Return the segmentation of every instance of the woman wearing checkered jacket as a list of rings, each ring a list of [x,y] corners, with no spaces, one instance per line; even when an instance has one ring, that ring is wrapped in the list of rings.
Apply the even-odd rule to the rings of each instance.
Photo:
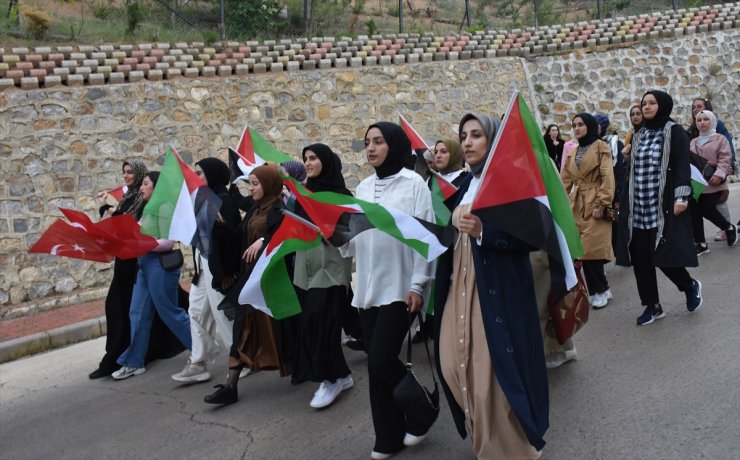
[[[659,301],[656,273],[656,266],[686,295],[686,306],[689,312],[695,312],[702,304],[701,283],[691,277],[685,267],[696,267],[698,263],[693,241],[690,215],[686,212],[691,191],[689,157],[689,142],[685,131],[670,118],[673,102],[671,96],[661,91],[654,90],[646,92],[640,103],[644,119],[642,127],[632,140],[627,201],[620,208],[620,231],[624,235],[618,239],[617,265],[633,266],[639,297],[645,310],[637,319],[637,325],[646,325],[666,316]]]

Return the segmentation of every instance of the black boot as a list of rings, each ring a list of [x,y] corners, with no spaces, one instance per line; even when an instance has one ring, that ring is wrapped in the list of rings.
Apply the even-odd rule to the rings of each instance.
[[[234,403],[238,401],[238,392],[236,387],[231,387],[219,384],[214,387],[218,389],[213,393],[204,397],[204,402],[211,404],[220,404],[225,405]]]

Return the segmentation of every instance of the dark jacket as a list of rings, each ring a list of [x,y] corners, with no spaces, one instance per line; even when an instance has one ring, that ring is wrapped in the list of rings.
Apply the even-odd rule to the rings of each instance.
[[[535,248],[489,224],[483,223],[483,241],[480,247],[472,237],[471,242],[477,287],[479,294],[487,342],[497,379],[531,444],[538,450],[544,447],[543,436],[549,425],[549,406],[548,387],[543,347],[529,255]],[[453,249],[451,248],[438,259],[436,282],[435,338],[439,336],[445,305],[451,284]],[[462,437],[466,438],[465,417],[462,408],[456,403],[442,374],[439,359],[439,341],[435,340],[435,358],[440,378],[458,431]],[[457,193],[448,200],[453,209],[459,203],[469,186],[472,176],[468,174]]]
[[[213,228],[212,235],[213,247],[210,255],[208,259],[208,265],[213,277],[212,282],[212,287],[217,290],[220,290],[222,281],[226,278],[230,278],[235,276],[239,273],[240,267],[240,253],[234,250],[236,241],[228,241],[228,235],[233,235],[235,230],[239,226],[241,218],[239,211],[231,195],[225,191],[217,194],[222,201],[219,212],[224,222],[216,222]]]
[[[670,145],[665,145],[663,149],[662,173],[665,179],[660,192],[662,196],[662,229],[659,225],[653,260],[655,267],[697,267],[698,262],[694,245],[691,220],[688,210],[677,216],[674,215],[675,191],[677,187],[688,187],[690,192],[689,140],[686,133],[680,125],[673,124],[664,128],[664,136],[670,136]],[[628,168],[629,177],[620,207],[616,257],[616,265],[631,266],[629,250],[632,231],[631,207],[634,197],[634,162],[630,160]],[[644,130],[640,130],[632,139],[632,153],[636,152],[640,137]]]

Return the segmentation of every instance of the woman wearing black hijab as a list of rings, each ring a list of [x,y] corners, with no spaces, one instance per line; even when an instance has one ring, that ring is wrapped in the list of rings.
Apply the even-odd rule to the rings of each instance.
[[[645,307],[644,313],[637,318],[637,325],[651,324],[654,320],[664,318],[665,314],[659,300],[655,267],[659,268],[686,296],[686,305],[689,312],[695,312],[702,303],[701,284],[698,280],[692,279],[685,267],[694,267],[698,265],[693,239],[690,217],[686,211],[691,193],[688,138],[684,130],[669,117],[674,104],[671,96],[661,91],[653,90],[646,92],[641,101],[641,110],[644,117],[642,127],[632,140],[628,195],[620,210],[620,232],[625,236],[618,238],[617,264],[624,266],[632,265],[641,302]]]
[[[355,256],[357,280],[352,305],[360,309],[360,317],[368,360],[369,388],[373,422],[376,438],[371,458],[384,459],[407,446],[416,445],[425,437],[430,427],[405,412],[393,399],[393,390],[406,373],[405,366],[398,358],[405,336],[409,330],[409,312],[418,314],[423,304],[422,295],[432,276],[432,265],[410,248],[384,233],[374,229],[362,233],[339,250],[345,256]],[[357,198],[385,206],[431,222],[434,218],[430,193],[422,177],[413,171],[404,168],[404,161],[411,150],[411,143],[401,127],[390,122],[380,122],[369,126],[364,138],[366,157],[376,173],[361,181],[356,190]]]
[[[343,354],[341,342],[342,316],[351,299],[351,258],[343,258],[334,246],[323,244],[315,248],[296,253],[293,283],[297,286],[302,308],[301,322],[292,381],[296,383],[311,381],[321,383],[309,405],[314,408],[322,408],[331,404],[341,392],[353,386],[353,381]],[[303,149],[302,155],[308,177],[306,187],[313,192],[332,192],[350,195],[341,172],[341,162],[338,156],[325,144],[312,144]]]
[[[605,263],[614,258],[612,246],[612,223],[604,217],[606,209],[612,206],[615,189],[614,174],[610,147],[603,141],[599,139],[599,126],[596,119],[588,113],[580,113],[573,118],[572,125],[578,145],[575,154],[571,154],[561,172],[561,176],[582,241],[584,253],[581,259],[591,304],[595,308],[604,308],[612,296],[604,270]]]
[[[225,244],[222,234],[226,227],[233,230],[237,228],[240,222],[240,215],[238,210],[226,188],[230,178],[230,171],[227,165],[217,158],[206,158],[195,163],[195,172],[221,200],[221,206],[211,234],[207,236],[211,250],[210,254],[203,254],[195,248],[193,258],[196,272],[189,295],[189,310],[192,345],[191,354],[182,371],[171,376],[174,381],[187,383],[208,381],[211,376],[207,369],[207,363],[214,360],[221,349],[230,349],[232,341],[232,323],[221,310],[216,309],[224,297],[223,293],[234,281],[234,277],[239,273],[240,261],[237,252],[233,250],[233,245]],[[201,203],[196,202],[196,207]]]

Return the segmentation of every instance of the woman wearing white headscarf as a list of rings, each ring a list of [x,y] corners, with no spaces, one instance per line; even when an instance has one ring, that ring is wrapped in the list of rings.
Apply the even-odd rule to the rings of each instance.
[[[700,134],[690,142],[690,151],[706,160],[708,168],[715,167],[714,171],[706,169],[703,172],[708,185],[697,200],[691,199],[690,204],[694,238],[696,245],[697,255],[708,253],[709,249],[706,243],[703,222],[704,217],[709,220],[726,233],[728,246],[734,245],[737,240],[737,229],[716,209],[724,194],[729,193],[728,186],[725,181],[726,176],[731,174],[731,155],[729,143],[724,136],[716,132],[717,119],[713,112],[706,110],[701,110],[696,116],[696,124]]]

